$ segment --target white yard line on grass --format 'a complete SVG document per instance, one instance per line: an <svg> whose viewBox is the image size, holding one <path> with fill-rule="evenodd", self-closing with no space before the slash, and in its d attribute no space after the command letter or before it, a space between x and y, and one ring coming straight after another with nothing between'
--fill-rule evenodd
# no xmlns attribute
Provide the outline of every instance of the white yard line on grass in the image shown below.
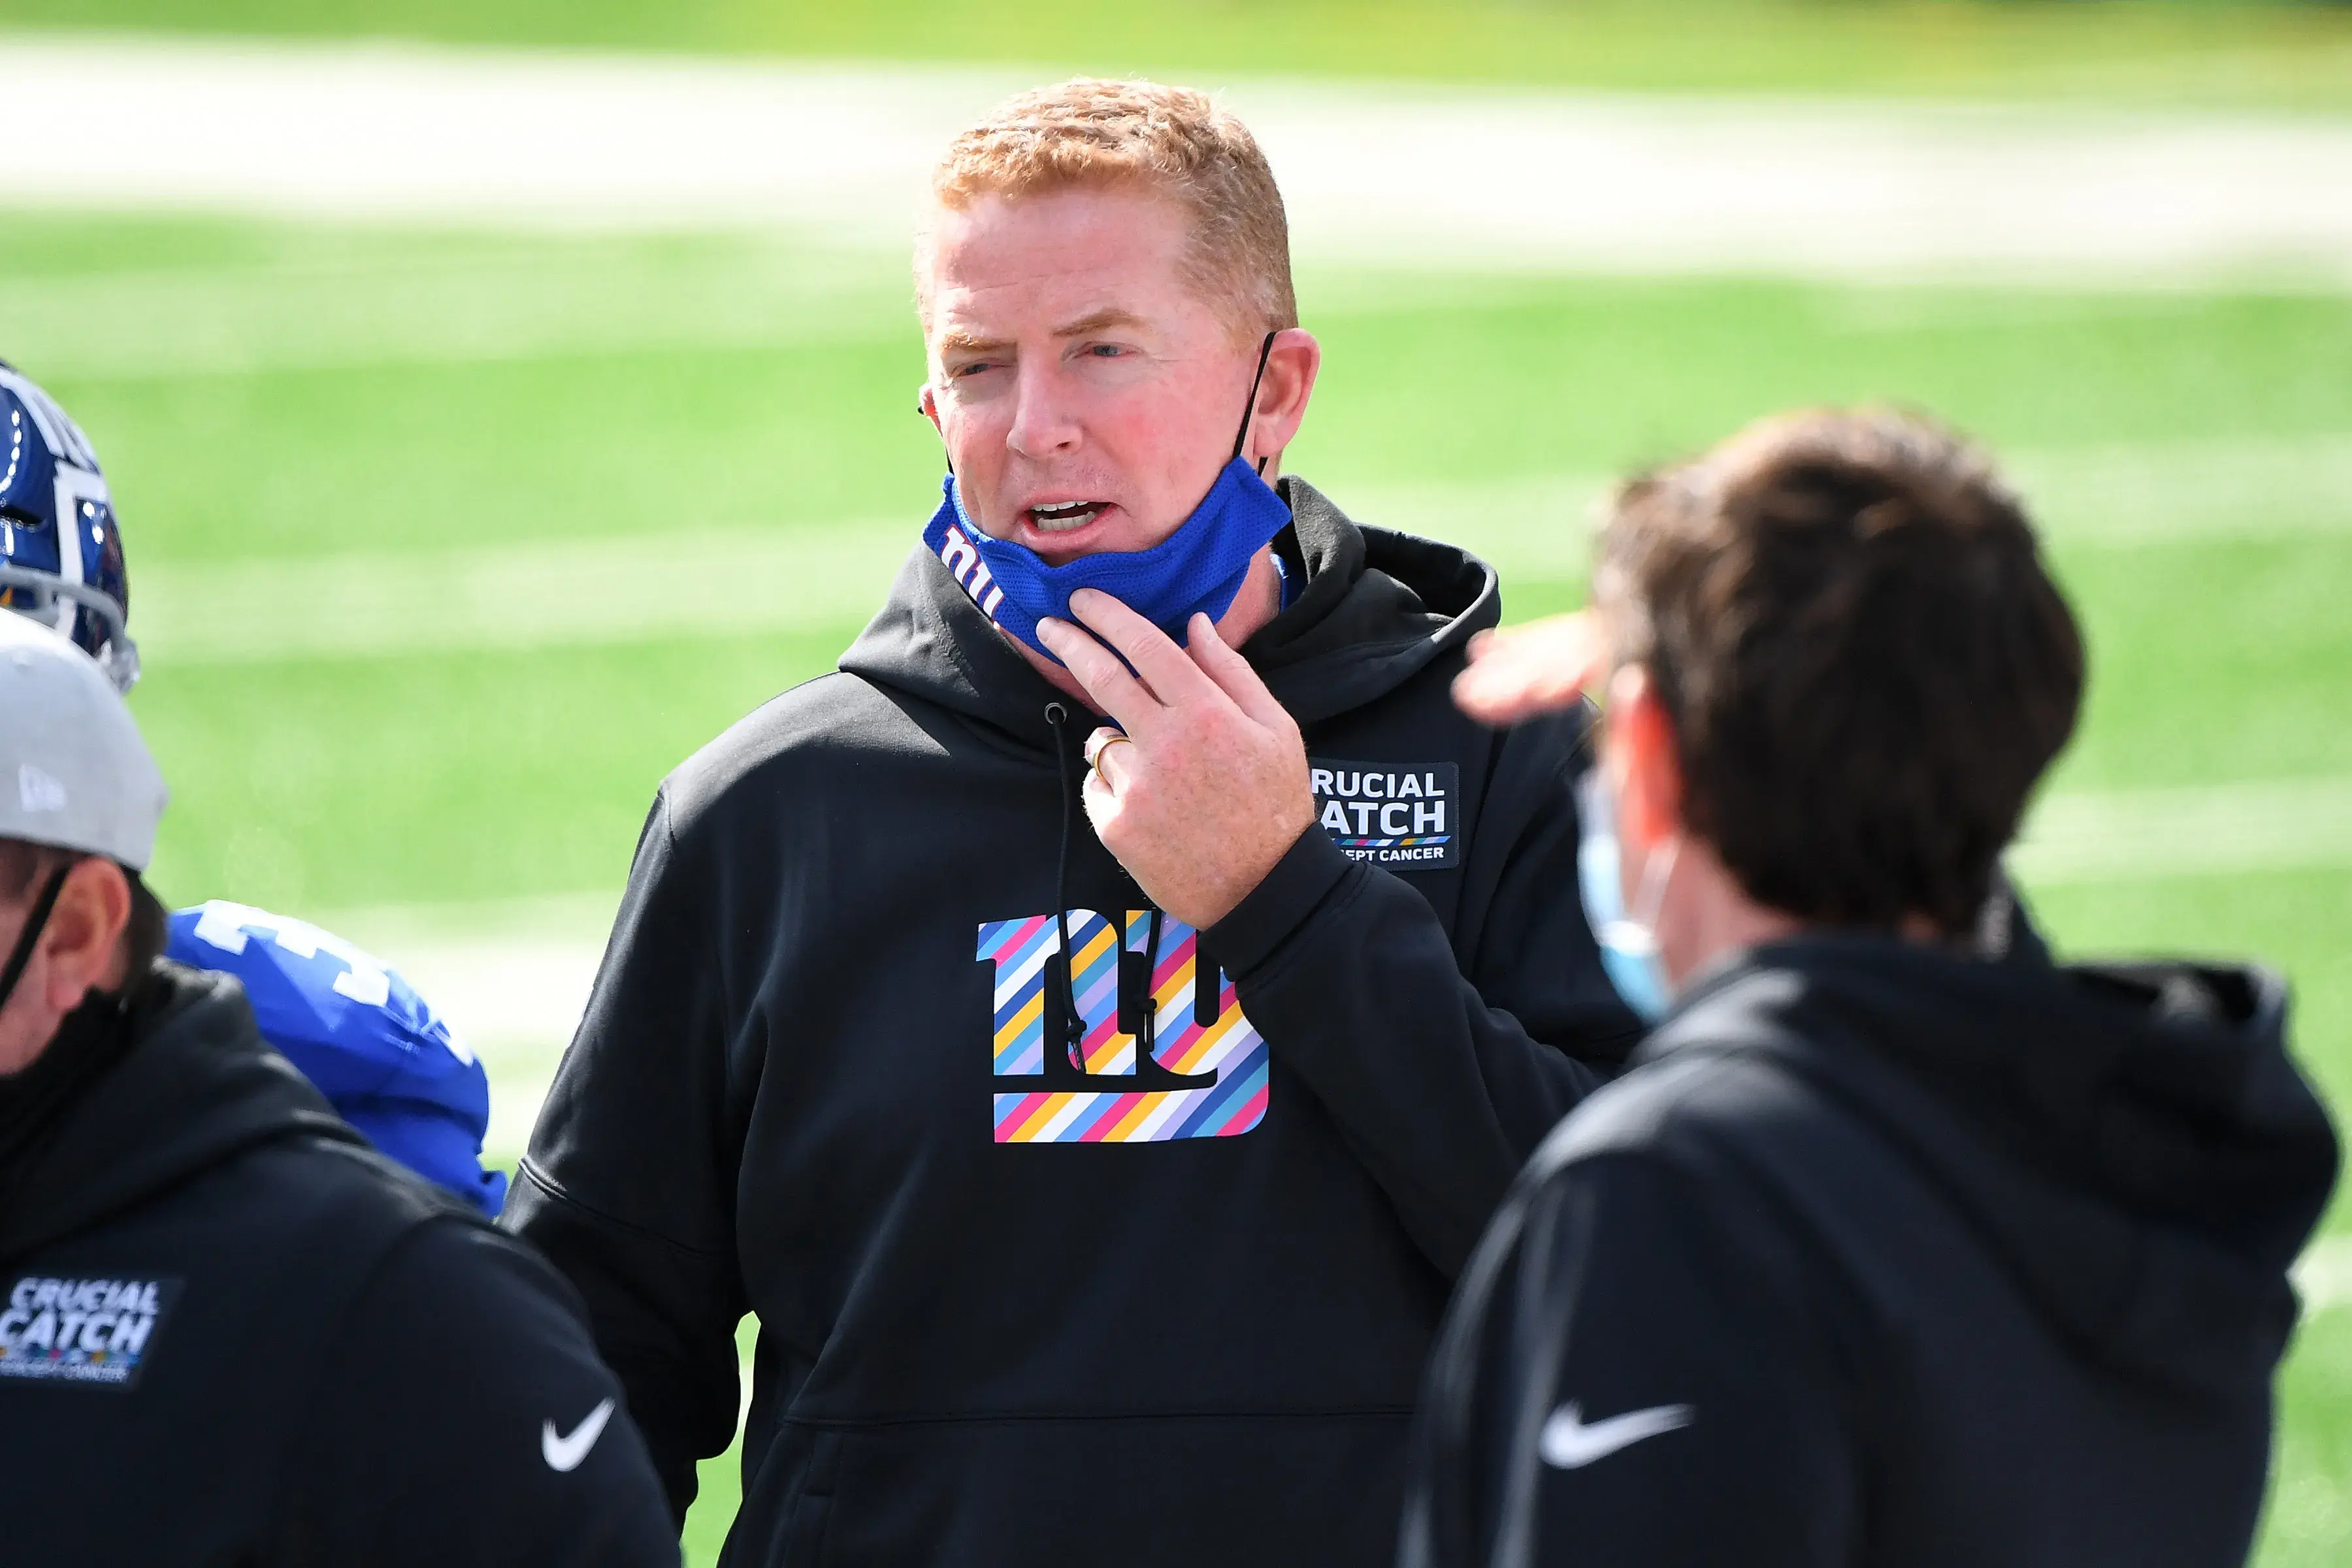
<svg viewBox="0 0 2352 1568"><path fill-rule="evenodd" d="M1258 130L1284 184L1301 257L1417 268L2170 282L2255 276L2352 287L2352 127L2325 120L1896 103L1650 99L1256 79L1234 84L1225 96ZM702 229L792 225L898 247L917 218L929 166L953 131L1027 75L1004 70L832 66L362 45L19 37L0 41L0 80L10 132L0 142L0 204L267 214L509 228Z"/></svg>
<svg viewBox="0 0 2352 1568"><path fill-rule="evenodd" d="M2352 1237L2334 1236L2318 1238L2310 1245L2293 1270L2294 1282L2302 1296L2306 1315L2352 1304Z"/></svg>
<svg viewBox="0 0 2352 1568"><path fill-rule="evenodd" d="M2352 868L2352 778L2322 778L2053 795L2033 811L2010 864L2029 887L2256 872Z"/></svg>
<svg viewBox="0 0 2352 1568"><path fill-rule="evenodd" d="M698 531L689 523L630 538L496 546L436 553L410 552L141 567L140 642L152 658L182 664L248 664L320 657L375 657L606 644L856 626L877 607L924 521L914 517L901 526L881 522L730 531ZM222 605L271 605L268 616L221 613Z"/></svg>
<svg viewBox="0 0 2352 1568"><path fill-rule="evenodd" d="M912 335L915 321L905 251L846 250L800 236L631 241L499 239L353 242L342 254L306 255L302 244L287 241L288 255L182 268L90 268L65 274L0 276L0 339L12 360L50 376L129 380L391 365L470 363L628 352L797 347Z"/></svg>
<svg viewBox="0 0 2352 1568"><path fill-rule="evenodd" d="M533 648L755 634L853 629L871 615L914 542L921 518L708 531L682 522L650 554L646 537L493 546L434 553L410 552L141 566L138 635L152 661L172 666ZM2352 536L2352 437L2325 437L2294 441L2178 443L2021 455L2012 466L2053 542L2097 546L2204 538ZM1580 580L1589 551L1588 512L1607 484L1597 476L1564 476L1401 489L1335 487L1333 494L1360 521L1444 539L1480 552L1501 571L1505 584ZM223 605L268 605L268 614L223 614Z"/></svg>
<svg viewBox="0 0 2352 1568"><path fill-rule="evenodd" d="M0 343L14 362L57 378L118 382L417 365L455 365L623 353L799 350L846 344L913 344L917 329L906 242L879 248L825 233L566 237L395 233L307 224L244 230L262 252L178 266L108 267L84 258L43 271L0 270ZM2018 331L2046 321L2075 324L2123 317L2155 322L2209 308L2209 293L1915 287L1899 283L1832 288L1808 297L1821 331L1834 335ZM1305 325L1322 332L1344 331L1349 318L1531 303L1570 284L1564 277L1532 279L1310 262L1298 271ZM125 244L143 256L156 242L141 237Z"/></svg>
<svg viewBox="0 0 2352 1568"><path fill-rule="evenodd" d="M2352 436L2323 435L2301 437L2207 439L2013 452L2003 462L2046 537L2060 545L2135 545L2169 541L2352 536ZM1507 592L1515 580L1580 581L1589 561L1591 516L1612 486L1610 478L1590 474L1528 477L1491 483L1335 489L1332 494L1358 520L1463 544L1500 570Z"/></svg>

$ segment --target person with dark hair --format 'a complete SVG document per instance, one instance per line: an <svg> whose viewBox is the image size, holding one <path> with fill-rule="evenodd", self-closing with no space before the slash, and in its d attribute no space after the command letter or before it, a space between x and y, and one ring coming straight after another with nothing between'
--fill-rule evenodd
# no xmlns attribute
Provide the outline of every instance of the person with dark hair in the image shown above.
<svg viewBox="0 0 2352 1568"><path fill-rule="evenodd" d="M1525 1170L1465 1272L1425 1384L1401 1559L1411 1568L1477 1564L2225 1564L2245 1558L2268 1475L2273 1374L2298 1310L2286 1273L2326 1205L2338 1161L2332 1126L2284 1047L2285 985L2269 971L2175 963L2073 967L1988 955L1978 925L2032 791L2073 731L2085 679L2082 638L2021 506L1980 452L1920 417L1872 410L1785 415L1622 490L1601 536L1591 613L1490 645L1458 689L1467 710L1503 716L1569 702L1597 651L1605 714L1599 765L1585 789L1584 899L1623 984L1664 1014L1624 1075L1567 1117Z"/></svg>
<svg viewBox="0 0 2352 1568"><path fill-rule="evenodd" d="M579 1301L552 1269L458 1196L425 1183L372 1149L261 1037L237 982L163 960L164 911L142 883L167 792L107 669L87 651L23 616L0 614L0 1476L5 1476L7 1563L675 1564L677 1554L652 1463L591 1342Z"/></svg>

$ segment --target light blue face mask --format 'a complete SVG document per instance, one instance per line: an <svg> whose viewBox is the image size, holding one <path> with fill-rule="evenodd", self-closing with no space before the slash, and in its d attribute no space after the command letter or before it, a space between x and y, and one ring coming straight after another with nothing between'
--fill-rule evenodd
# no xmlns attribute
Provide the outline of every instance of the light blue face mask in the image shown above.
<svg viewBox="0 0 2352 1568"><path fill-rule="evenodd" d="M1607 974L1626 1005L1646 1023L1655 1024L1671 1010L1674 987L1664 966L1655 933L1655 922L1680 841L1672 838L1653 854L1644 868L1640 917L1628 913L1624 906L1613 801L1596 763L1578 786L1580 838L1578 856L1579 882L1583 903Z"/></svg>
<svg viewBox="0 0 2352 1568"><path fill-rule="evenodd" d="M1166 540L1146 551L1089 554L1055 567L1025 546L987 536L965 513L952 468L942 483L943 500L924 531L924 540L978 606L1003 630L1052 659L1037 636L1038 622L1049 617L1071 620L1069 595L1080 588L1093 587L1120 600L1181 645L1194 613L1218 619L1232 606L1256 556L1292 519L1286 504L1261 478L1265 458L1254 468L1241 455L1274 334L1267 333L1233 455L1201 503Z"/></svg>

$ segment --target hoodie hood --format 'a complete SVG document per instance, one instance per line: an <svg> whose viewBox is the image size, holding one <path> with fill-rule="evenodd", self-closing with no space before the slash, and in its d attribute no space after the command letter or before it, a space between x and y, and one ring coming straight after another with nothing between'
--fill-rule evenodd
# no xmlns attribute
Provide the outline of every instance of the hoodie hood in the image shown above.
<svg viewBox="0 0 2352 1568"><path fill-rule="evenodd" d="M0 1259L15 1257L89 1227L257 1143L302 1134L364 1145L299 1073L262 1040L241 987L234 979L164 962L123 1010L118 1026L131 1036L120 1061L60 1110L58 1125L9 1183L0 1212Z"/></svg>
<svg viewBox="0 0 2352 1568"><path fill-rule="evenodd" d="M1498 621L1500 604L1495 572L1483 562L1454 546L1356 524L1303 479L1284 475L1275 488L1291 510L1293 521L1275 545L1303 585L1289 606L1250 638L1241 650L1302 725L1362 707L1396 688L1444 652ZM992 726L1024 746L1045 749L1048 741L1038 714L1060 694L1022 658L959 586L940 559L919 542L902 567L885 605L840 660L843 670L933 702Z"/></svg>
<svg viewBox="0 0 2352 1568"><path fill-rule="evenodd" d="M2285 1049L2286 986L2268 970L2176 964L2079 967L1986 962L1885 937L1817 935L1759 949L1697 984L1635 1059L1689 1050L1755 1049L1779 1060L1874 1124L1947 1194L2061 1335L2089 1358L2167 1386L2219 1393L2266 1380L2284 1351L2297 1309L2286 1272L2313 1231L2334 1184L2339 1152L2326 1112Z"/></svg>

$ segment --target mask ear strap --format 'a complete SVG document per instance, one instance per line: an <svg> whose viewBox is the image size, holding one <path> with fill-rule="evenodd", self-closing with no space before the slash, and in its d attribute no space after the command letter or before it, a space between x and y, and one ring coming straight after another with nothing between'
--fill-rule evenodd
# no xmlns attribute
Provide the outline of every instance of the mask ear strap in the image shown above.
<svg viewBox="0 0 2352 1568"><path fill-rule="evenodd" d="M55 871L27 915L23 930L4 971L0 971L0 1007L5 1007L28 963L37 941L46 928L73 862L69 862Z"/></svg>
<svg viewBox="0 0 2352 1568"><path fill-rule="evenodd" d="M928 422L930 418L929 412L925 406L919 392L916 412ZM942 435L943 456L945 459L949 474L953 477L955 471L951 455L946 452Z"/></svg>
<svg viewBox="0 0 2352 1568"><path fill-rule="evenodd" d="M1671 878L1677 862L1683 836L1677 831L1650 855L1644 868L1642 886L1638 892L1635 910L1628 911L1629 920L1652 934L1653 942Z"/></svg>
<svg viewBox="0 0 2352 1568"><path fill-rule="evenodd" d="M1261 352L1243 419L1234 442L1232 457L1238 459L1242 455L1254 415L1255 399L1262 384L1263 376L1277 332L1269 331L1262 343ZM1257 472L1262 476L1268 459L1261 457L1256 466Z"/></svg>

